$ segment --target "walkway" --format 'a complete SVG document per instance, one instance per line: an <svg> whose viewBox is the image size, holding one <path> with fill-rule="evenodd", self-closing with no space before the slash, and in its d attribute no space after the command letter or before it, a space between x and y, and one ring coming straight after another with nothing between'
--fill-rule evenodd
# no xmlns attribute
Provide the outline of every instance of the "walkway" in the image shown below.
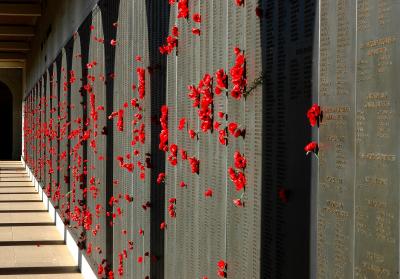
<svg viewBox="0 0 400 279"><path fill-rule="evenodd" d="M63 237L58 231L52 220L52 219L24 168L22 162L8 162L0 161L0 278L45 278L81 279L82 277L69 251L64 243Z"/></svg>

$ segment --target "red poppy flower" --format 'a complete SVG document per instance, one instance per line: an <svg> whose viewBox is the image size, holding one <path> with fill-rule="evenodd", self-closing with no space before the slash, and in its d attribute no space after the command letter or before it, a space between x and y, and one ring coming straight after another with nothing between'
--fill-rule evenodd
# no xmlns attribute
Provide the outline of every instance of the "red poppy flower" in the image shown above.
<svg viewBox="0 0 400 279"><path fill-rule="evenodd" d="M317 124L318 126L320 121L321 120L322 116L321 110L319 105L315 104L313 104L311 108L308 110L307 115L308 118L311 126L313 127Z"/></svg>
<svg viewBox="0 0 400 279"><path fill-rule="evenodd" d="M218 261L217 265L219 269L225 269L226 265L225 261L221 260L219 261Z"/></svg>
<svg viewBox="0 0 400 279"><path fill-rule="evenodd" d="M305 152L306 150L306 154L307 154L311 152L316 153L314 154L318 154L318 148L319 150L318 143L314 141L312 142L311 142L304 147Z"/></svg>
<svg viewBox="0 0 400 279"><path fill-rule="evenodd" d="M188 157L187 152L185 150L181 149L180 148L180 152L182 160L186 160Z"/></svg>
<svg viewBox="0 0 400 279"><path fill-rule="evenodd" d="M116 46L117 45L117 41L114 39L113 38L110 42L110 43L112 46Z"/></svg>
<svg viewBox="0 0 400 279"><path fill-rule="evenodd" d="M140 99L144 99L145 93L145 70L146 69L138 67L136 71L137 71L138 82L139 84L138 89L139 97Z"/></svg>
<svg viewBox="0 0 400 279"><path fill-rule="evenodd" d="M195 35L200 36L201 32L199 28L192 28L192 33Z"/></svg>
<svg viewBox="0 0 400 279"><path fill-rule="evenodd" d="M118 118L117 125L118 131L122 132L124 129L124 110L120 109L118 112Z"/></svg>
<svg viewBox="0 0 400 279"><path fill-rule="evenodd" d="M175 37L179 37L179 30L177 26L173 26L172 29L172 35Z"/></svg>
<svg viewBox="0 0 400 279"><path fill-rule="evenodd" d="M235 0L235 4L238 6L240 6L244 5L244 0Z"/></svg>
<svg viewBox="0 0 400 279"><path fill-rule="evenodd" d="M169 201L169 203L176 203L176 198L170 198Z"/></svg>
<svg viewBox="0 0 400 279"><path fill-rule="evenodd" d="M212 197L213 193L213 190L210 188L208 188L204 193L205 197Z"/></svg>
<svg viewBox="0 0 400 279"><path fill-rule="evenodd" d="M179 0L178 3L178 13L177 18L188 18L189 16L188 0Z"/></svg>
<svg viewBox="0 0 400 279"><path fill-rule="evenodd" d="M191 169L192 173L197 173L198 175L199 171L199 160L197 158L193 157L189 157L188 159L191 166Z"/></svg>
<svg viewBox="0 0 400 279"><path fill-rule="evenodd" d="M104 267L102 265L98 265L98 272L97 270L98 275L102 275L104 272Z"/></svg>
<svg viewBox="0 0 400 279"><path fill-rule="evenodd" d="M234 199L233 202L236 207L243 207L244 204L243 203L241 199Z"/></svg>
<svg viewBox="0 0 400 279"><path fill-rule="evenodd" d="M232 182L235 184L236 190L236 191L240 191L246 187L247 181L246 177L243 172L239 171L235 171L233 168L229 168L228 171L228 173Z"/></svg>
<svg viewBox="0 0 400 279"><path fill-rule="evenodd" d="M234 135L236 131L238 128L238 124L234 122L232 122L228 124L228 130L232 136L233 135Z"/></svg>
<svg viewBox="0 0 400 279"><path fill-rule="evenodd" d="M125 197L124 197L126 201L131 202L133 201L133 197L128 194L125 194Z"/></svg>
<svg viewBox="0 0 400 279"><path fill-rule="evenodd" d="M218 136L220 144L225 145L227 144L226 132L225 129L221 129L223 130L219 130L219 136Z"/></svg>
<svg viewBox="0 0 400 279"><path fill-rule="evenodd" d="M217 85L221 88L227 89L227 75L225 73L224 69L219 69L215 74L217 81Z"/></svg>
<svg viewBox="0 0 400 279"><path fill-rule="evenodd" d="M177 156L177 154L178 148L176 144L171 144L169 148L169 149L173 156Z"/></svg>
<svg viewBox="0 0 400 279"><path fill-rule="evenodd" d="M236 151L234 154L234 159L235 167L241 169L247 168L246 167L247 161L246 159L240 152Z"/></svg>
<svg viewBox="0 0 400 279"><path fill-rule="evenodd" d="M161 183L165 182L165 173L161 172L162 173L159 173L157 180L157 184L161 184Z"/></svg>
<svg viewBox="0 0 400 279"><path fill-rule="evenodd" d="M181 118L179 122L178 130L182 130L185 126L186 122L186 118Z"/></svg>
<svg viewBox="0 0 400 279"><path fill-rule="evenodd" d="M193 130L190 129L188 132L191 139L194 139L196 137L197 133Z"/></svg>
<svg viewBox="0 0 400 279"><path fill-rule="evenodd" d="M163 221L160 225L160 230L164 230L166 227L166 223L164 222Z"/></svg>
<svg viewBox="0 0 400 279"><path fill-rule="evenodd" d="M196 14L193 14L192 18L194 22L199 23L201 22L201 15L198 13L194 13Z"/></svg>

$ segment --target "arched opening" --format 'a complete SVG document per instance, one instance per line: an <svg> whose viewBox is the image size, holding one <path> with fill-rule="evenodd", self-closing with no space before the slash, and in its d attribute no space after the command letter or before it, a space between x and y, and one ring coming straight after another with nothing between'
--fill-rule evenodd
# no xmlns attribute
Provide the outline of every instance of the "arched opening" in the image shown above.
<svg viewBox="0 0 400 279"><path fill-rule="evenodd" d="M12 160L13 136L13 97L11 92L7 85L1 82L0 83L0 117L1 121L0 152L0 160Z"/></svg>

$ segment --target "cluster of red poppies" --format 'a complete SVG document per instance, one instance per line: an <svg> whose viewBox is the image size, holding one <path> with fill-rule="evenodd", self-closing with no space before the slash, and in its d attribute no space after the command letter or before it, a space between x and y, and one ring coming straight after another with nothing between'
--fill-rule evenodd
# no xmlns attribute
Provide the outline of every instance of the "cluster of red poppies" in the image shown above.
<svg viewBox="0 0 400 279"><path fill-rule="evenodd" d="M67 166L67 151L58 152L54 145L49 148L49 153L57 158L57 166L53 166L53 160L42 160L35 169L41 169L46 163L49 175L56 171L61 173L69 171L71 178L65 174L63 182L71 185L70 199L72 206L66 195L61 193L61 185L51 181L46 187L46 193L56 201L66 200L60 206L65 220L74 222L73 227L82 227L96 236L100 229L100 224L93 224L93 219L104 215L110 218L109 226L113 226L117 219L123 215L120 202L132 203L133 197L128 194L123 195L120 193L110 197L108 203L114 210L110 212L99 203L94 205L93 217L88 206L84 202L88 193L95 201L99 195L103 181L93 175L89 180L88 187L84 187L90 171L95 169L96 165L92 165L82 156L83 145L88 144L98 160L103 161L105 154L98 154L96 139L99 134L107 136L107 127L98 127L98 119L106 118L104 106L97 104L95 82L97 78L104 83L109 79L115 79L115 73L95 74L88 73L80 92L82 96L88 96L88 107L83 103L74 103L68 106L67 102L58 102L58 110L54 107L57 97L51 96L54 106L50 110L51 114L58 114L56 121L52 117L41 127L24 126L26 139L48 139L48 142L69 139L71 143L70 153L71 163ZM228 116L224 111L214 112L214 97L225 96L240 100L245 96L247 83L246 70L246 59L243 51L234 47L235 59L234 65L228 71L222 68L216 71L214 75L206 73L197 85L188 85L189 95L193 107L197 109L197 115L200 122L199 131L188 125L186 118L180 118L177 130L186 130L190 139L199 141L200 133L209 133L218 132L218 140L224 146L228 145L229 136L236 138L245 136L245 128L232 121L228 121ZM167 159L171 166L176 166L180 160L188 162L192 174L200 175L200 160L177 145L168 141L168 108L165 104L161 109L159 143L159 148L168 154ZM132 146L145 143L145 126L141 101L145 99L146 87L146 67L136 67L138 84L132 84L132 90L138 93L137 98L130 99L130 105L134 111L132 123ZM245 155L236 150L234 154L234 167L228 168L228 174L237 191L243 191L242 196L233 200L234 206L244 207L243 195L247 182L245 171L247 161ZM116 120L116 132L126 131L124 117L128 112L129 102L126 102L107 117ZM161 54L170 54L178 45L179 30L177 26L172 26L171 35L166 38L166 44L159 47ZM113 159L119 162L118 166L131 174L136 166L130 152L124 155L120 154ZM171 5L178 3L178 18L189 20L188 0L168 0ZM136 161L140 179L145 180L145 168L151 168L151 154L144 155L146 160ZM90 110L87 118L78 117L67 122L67 111L79 108ZM114 274L105 259L98 266L98 274L113 278ZM124 262L127 257L127 250L118 252L118 273L121 277L124 273ZM63 87L64 92L79 79L71 69L69 81L65 71ZM168 198L168 213L170 218L176 218L176 198ZM221 260L218 264L217 275L222 278L227 277L227 264ZM44 98L33 111L25 111L34 115L40 113L50 100ZM205 187L204 198L212 198L214 191L212 187ZM201 23L202 19L200 13L195 13L190 16L194 23ZM96 69L98 63L94 60L86 64L87 71ZM166 182L166 173L158 173L157 183L161 184ZM141 264L150 253L145 251L144 256L138 256L137 262ZM148 201L142 204L143 211L149 209L152 205ZM193 34L200 35L200 29L195 26L191 29ZM103 44L105 39L93 36L94 41ZM116 39L111 39L109 44L115 47L119 45ZM167 222L163 221L160 225L161 230L167 230ZM88 243L86 254L92 253L92 243ZM244 0L234 0L237 6L244 6ZM56 86L57 78L52 74L50 82ZM139 149L133 149L133 156L141 156ZM134 245L133 240L128 240L128 246L131 251ZM182 180L179 185L182 189L189 186ZM28 164L36 164L35 160L27 158ZM114 187L119 184L118 179L113 179ZM140 227L139 235L144 236L144 230ZM128 230L124 229L120 232L125 236ZM82 55L76 54L75 59L81 59ZM137 55L136 61L141 62L141 56ZM151 74L152 68L148 67L147 72ZM100 254L100 247L94 249ZM95 30L95 26L90 26L91 31ZM80 189L83 196L77 195ZM112 24L117 29L118 23ZM158 260L153 255L152 260ZM84 234L80 239L85 239Z"/></svg>
<svg viewBox="0 0 400 279"><path fill-rule="evenodd" d="M169 202L168 209L169 216L172 218L175 218L176 216L176 198L171 198L167 201Z"/></svg>
<svg viewBox="0 0 400 279"><path fill-rule="evenodd" d="M121 156L117 156L117 161L119 161L119 165L121 168L125 168L127 171L132 172L133 172L134 166L134 164L132 163L128 163L124 162L124 158ZM128 154L130 153L126 154L127 159L130 159L130 154Z"/></svg>
<svg viewBox="0 0 400 279"><path fill-rule="evenodd" d="M168 108L165 104L161 109L161 119L160 117L161 131L159 137L160 142L159 145L159 149L165 151L165 153L168 149Z"/></svg>
<svg viewBox="0 0 400 279"><path fill-rule="evenodd" d="M232 97L236 99L240 99L242 96L244 92L245 88L247 84L247 80L245 74L245 57L243 53L239 48L235 47L234 50L235 56L236 54L235 64L230 70L231 77L232 79L233 87L230 93Z"/></svg>
<svg viewBox="0 0 400 279"><path fill-rule="evenodd" d="M203 132L206 132L212 129L212 122L213 122L212 118L213 112L213 104L212 81L212 77L207 73L199 83L197 90L200 96L200 106L198 112L199 117L200 121L200 127Z"/></svg>
<svg viewBox="0 0 400 279"><path fill-rule="evenodd" d="M227 276L227 264L224 260L220 260L217 264L218 269L217 271L217 275L221 278L226 278Z"/></svg>
<svg viewBox="0 0 400 279"><path fill-rule="evenodd" d="M141 67L138 67L136 71L137 71L138 84L138 91L139 97L140 99L144 99L145 93L145 69Z"/></svg>
<svg viewBox="0 0 400 279"><path fill-rule="evenodd" d="M319 128L319 125L322 120L323 115L320 106L316 104L313 104L309 110L308 109L307 116L311 125L313 128L316 124ZM313 153L317 155L319 150L318 142L312 141L305 146L304 149L306 152L306 154Z"/></svg>
<svg viewBox="0 0 400 279"><path fill-rule="evenodd" d="M178 43L179 31L177 26L173 26L171 30L172 35L167 36L166 40L166 44L163 45L159 47L159 50L161 54L170 54L178 45Z"/></svg>

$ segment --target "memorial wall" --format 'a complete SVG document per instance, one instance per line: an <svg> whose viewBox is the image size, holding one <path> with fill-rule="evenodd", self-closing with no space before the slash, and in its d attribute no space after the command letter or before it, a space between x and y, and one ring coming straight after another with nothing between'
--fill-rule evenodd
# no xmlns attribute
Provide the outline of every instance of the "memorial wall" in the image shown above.
<svg viewBox="0 0 400 279"><path fill-rule="evenodd" d="M357 1L345 0L320 0L320 7L318 76L319 100L323 114L323 119L319 131L319 153L317 199L316 278L399 278L399 260L399 150L398 145L399 129L398 125L400 96L398 92L399 80L398 41L399 37L398 18L400 10L400 1L391 0L361 0Z"/></svg>
<svg viewBox="0 0 400 279"><path fill-rule="evenodd" d="M85 257L101 279L116 273L122 278L268 278L279 279L338 278L399 278L399 180L398 145L399 131L398 54L400 0L234 0L178 1L102 0L87 6L88 14L80 24L66 17L51 21L55 27L43 49L48 58L42 56L36 43L27 71L28 91L25 100L24 159L33 171ZM310 128L306 114L312 104L320 105L319 125ZM240 70L244 95L235 97L231 70ZM206 84L214 94L201 107L198 102ZM303 147L313 138L319 147L306 157ZM81 10L83 4L62 1L65 11ZM60 28L67 21L73 21L76 30L66 37L67 28ZM180 16L183 1L192 13L190 17ZM61 47L50 42L65 42ZM237 162L238 157L244 159L244 165ZM57 9L49 4L48 12Z"/></svg>

